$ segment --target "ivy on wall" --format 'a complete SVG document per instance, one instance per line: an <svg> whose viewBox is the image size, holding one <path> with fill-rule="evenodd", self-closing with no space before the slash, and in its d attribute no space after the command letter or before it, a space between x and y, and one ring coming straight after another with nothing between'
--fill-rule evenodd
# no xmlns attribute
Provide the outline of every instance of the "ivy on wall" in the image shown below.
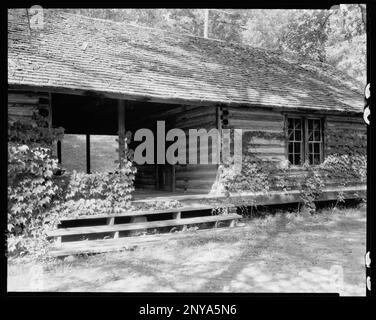
<svg viewBox="0 0 376 320"><path fill-rule="evenodd" d="M309 212L315 212L315 202L321 195L324 188L333 182L338 186L345 187L354 184L361 184L366 182L366 160L365 137L357 133L330 132L330 150L324 162L319 165L313 166L307 162L303 164L301 168L297 169L290 166L288 160L276 161L265 159L250 151L256 147L253 142L254 137L270 140L281 140L285 138L284 133L277 133L258 131L246 133L243 137L243 159L241 172L237 173L234 166L233 160L219 166L219 188L229 197L233 194L245 192L255 192L267 195L274 191L287 192L291 190L300 190L300 201ZM340 191L337 197L341 197Z"/></svg>
<svg viewBox="0 0 376 320"><path fill-rule="evenodd" d="M129 149L127 144L131 137L129 133L120 138L123 146L117 171L113 173L100 173L88 174L75 172L60 177L53 175L59 168L57 159L52 158L52 146L54 142L63 138L64 128L50 128L45 118L35 114L32 122L25 122L17 121L8 125L8 226L7 239L9 256L21 256L26 254L30 256L45 257L45 252L49 245L46 236L48 230L56 227L63 216L72 216L76 214L96 214L100 212L119 212L129 207L131 198L136 170L133 164L133 152Z"/></svg>

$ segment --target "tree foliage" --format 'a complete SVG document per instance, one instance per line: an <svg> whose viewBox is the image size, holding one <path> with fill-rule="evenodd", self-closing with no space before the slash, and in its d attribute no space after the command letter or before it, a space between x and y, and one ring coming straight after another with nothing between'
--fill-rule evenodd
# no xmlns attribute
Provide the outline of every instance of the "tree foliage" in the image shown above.
<svg viewBox="0 0 376 320"><path fill-rule="evenodd" d="M330 10L213 10L209 10L209 38L246 44L271 50L279 50L293 52L308 58L328 63L343 71L364 84L366 75L366 41L365 37L366 25L366 13L365 5L359 4L346 4ZM109 19L142 26L162 29L172 32L188 34L202 37L204 33L204 9L69 9L69 11L98 18Z"/></svg>

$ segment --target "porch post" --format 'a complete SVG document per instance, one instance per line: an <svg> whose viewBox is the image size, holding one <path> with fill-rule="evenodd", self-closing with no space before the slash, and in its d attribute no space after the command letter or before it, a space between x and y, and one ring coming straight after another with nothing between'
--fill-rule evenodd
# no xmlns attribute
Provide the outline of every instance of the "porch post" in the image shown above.
<svg viewBox="0 0 376 320"><path fill-rule="evenodd" d="M89 174L91 173L90 162L91 164L90 157L90 135L88 132L86 135L86 160L87 174Z"/></svg>
<svg viewBox="0 0 376 320"><path fill-rule="evenodd" d="M122 167L122 159L124 154L125 148L124 137L125 139L125 101L123 100L118 100L118 134L119 150L118 148L119 156L119 163L121 169Z"/></svg>

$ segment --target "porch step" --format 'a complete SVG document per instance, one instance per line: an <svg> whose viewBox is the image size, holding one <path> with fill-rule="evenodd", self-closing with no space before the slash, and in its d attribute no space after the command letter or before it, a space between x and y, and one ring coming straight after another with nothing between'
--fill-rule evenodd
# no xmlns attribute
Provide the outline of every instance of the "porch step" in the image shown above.
<svg viewBox="0 0 376 320"><path fill-rule="evenodd" d="M213 209L213 206L205 205L199 205L197 206L192 206L178 207L169 209L147 210L128 211L121 213L95 214L97 215L83 215L75 217L61 218L60 221L83 220L89 219L110 218L123 217L142 216L153 215L157 214L172 213L192 211L201 210L208 210ZM224 207L233 207L233 205L227 205Z"/></svg>
<svg viewBox="0 0 376 320"><path fill-rule="evenodd" d="M48 237L57 237L77 235L82 235L103 233L107 233L123 231L141 230L145 229L158 228L170 226L180 226L212 222L216 222L230 220L236 220L241 218L241 216L236 214L228 214L224 215L218 215L189 218L176 219L155 221L148 222L105 225L85 227L62 228L54 230L48 233Z"/></svg>
<svg viewBox="0 0 376 320"><path fill-rule="evenodd" d="M86 254L92 254L125 250L140 246L144 246L154 244L162 241L164 242L192 238L200 234L205 235L219 235L230 230L224 226L220 228L210 229L206 229L191 231L172 233L166 233L153 235L149 235L129 237L125 237L117 239L95 240L75 241L56 244L50 248L48 255L55 257L62 257L71 255ZM233 228L245 228L236 226Z"/></svg>

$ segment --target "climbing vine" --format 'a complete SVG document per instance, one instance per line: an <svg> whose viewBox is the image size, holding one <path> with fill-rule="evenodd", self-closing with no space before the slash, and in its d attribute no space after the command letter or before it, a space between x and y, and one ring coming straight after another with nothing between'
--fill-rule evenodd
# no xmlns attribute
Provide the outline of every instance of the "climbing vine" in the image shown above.
<svg viewBox="0 0 376 320"><path fill-rule="evenodd" d="M56 212L59 212L61 217L74 217L78 215L93 215L99 212L104 213L118 213L130 208L131 202L131 194L134 190L134 183L136 172L136 168L133 163L133 150L128 148L128 143L131 139L131 132L128 132L123 138L123 147L122 151L121 162L117 161L117 167L116 171L112 173L106 172L97 172L89 174L73 171L68 180L64 183L65 195L57 205L52 209Z"/></svg>
<svg viewBox="0 0 376 320"><path fill-rule="evenodd" d="M353 184L361 184L366 182L366 162L364 136L363 137L357 133L345 135L346 139L342 138L342 144L338 143L341 133L330 132L331 144L329 147L330 152L327 156L324 162L319 165L313 166L307 162L303 164L301 168L292 168L287 161L277 161L261 158L256 154L252 152L255 147L252 141L254 137L270 140L274 139L281 140L285 138L283 133L275 133L259 131L247 132L243 138L243 158L241 172L237 172L232 158L226 163L220 165L219 170L219 183L225 195L229 197L232 194L240 194L243 192L248 192L268 195L274 191L287 192L294 189L299 191L299 196L301 204L311 213L316 211L315 201L320 198L325 187L331 182L343 187ZM340 201L343 197L343 192L339 191L337 196ZM240 198L238 205L242 202Z"/></svg>
<svg viewBox="0 0 376 320"><path fill-rule="evenodd" d="M50 227L56 222L48 212L55 200L59 197L61 190L54 180L54 173L58 168L57 160L51 157L51 144L63 134L63 128L54 129L49 127L44 118L35 114L32 121L28 123L18 121L9 125L8 134L8 181L7 204L8 220L7 229L8 255L22 255L28 253L42 255L46 245L45 237L46 227L46 221L50 220Z"/></svg>

